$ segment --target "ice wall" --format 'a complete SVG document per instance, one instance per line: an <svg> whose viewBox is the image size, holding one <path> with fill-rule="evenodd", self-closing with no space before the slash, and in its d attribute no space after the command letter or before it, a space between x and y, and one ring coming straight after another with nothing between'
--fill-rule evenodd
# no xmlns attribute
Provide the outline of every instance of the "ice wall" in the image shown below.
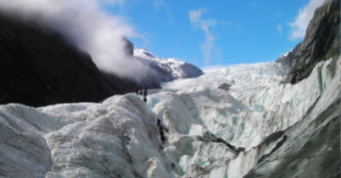
<svg viewBox="0 0 341 178"><path fill-rule="evenodd" d="M143 101L135 95L124 95L126 96L113 97L100 104L86 103L57 105L36 109L16 104L1 106L0 125L2 129L0 150L1 154L1 176L8 177L130 177L150 177L163 175L167 177L172 175L168 167L170 162L160 148L160 143L158 139L158 130Z"/></svg>
<svg viewBox="0 0 341 178"><path fill-rule="evenodd" d="M338 69L337 76L335 77L323 87L323 93L301 120L291 127L285 130L286 139L284 144L261 160L258 165L253 168L245 177L314 177L340 177L340 115L340 98L341 94L340 89L340 69ZM324 79L330 79L330 71L326 70L322 70L321 77L327 77ZM322 85L326 80L322 80Z"/></svg>
<svg viewBox="0 0 341 178"><path fill-rule="evenodd" d="M334 156L340 149L340 130L338 126L340 114L340 58L330 60L318 64L309 78L295 85L280 83L284 72L275 73L281 67L272 63L267 64L247 65L220 70L205 75L197 79L187 80L188 87L149 91L147 104L142 101L142 97L132 94L111 97L101 103L62 104L39 108L32 108L17 104L0 105L0 177L180 177L248 177L261 176L265 177L294 176L301 177L314 174L324 177L334 175L340 164L340 160ZM156 121L159 117L165 127L166 143L161 143ZM218 89L219 84L228 82L233 85L229 91ZM309 167L315 168L313 172L309 172Z"/></svg>
<svg viewBox="0 0 341 178"><path fill-rule="evenodd" d="M36 109L16 104L10 104L0 107L0 126L1 130L0 139L0 177L43 177L52 165L50 150L43 136L44 134L58 130L61 126L55 122L53 118L36 110Z"/></svg>
<svg viewBox="0 0 341 178"><path fill-rule="evenodd" d="M244 64L236 65L220 69L216 69L205 71L205 75L199 77L194 79L183 79L163 84L162 88L166 90L187 90L194 87L203 86L210 88L218 88L222 83L226 83L232 85L230 92L233 96L237 96L242 95L244 96L248 94L251 95L260 90L277 84L285 79L287 72L286 68L282 67L282 65L278 63L258 63L254 64Z"/></svg>
<svg viewBox="0 0 341 178"><path fill-rule="evenodd" d="M218 177L241 177L246 174L261 161L274 152L280 147L288 142L296 143L301 142L292 138L301 134L307 137L316 131L307 129L303 132L299 132L289 137L288 129L300 123L313 111L323 112L330 106L336 105L340 106L338 102L332 103L326 102L328 96L337 101L339 97L339 81L340 71L339 67L340 59L331 59L317 65L310 77L296 85L286 84L279 82L269 86L273 81L279 80L263 75L255 79L252 77L228 76L224 81L234 78L239 81L235 83L230 92L217 89L217 81L212 78L205 80L203 76L197 80L187 80L188 89L182 89L174 92L160 93L150 96L150 106L158 117L162 118L169 131L169 145L165 150L169 157L180 166L180 170L184 170L180 176L187 177ZM219 158L215 158L210 151L203 151L203 147L199 143L204 141L206 145L216 142L218 136L236 147L243 147L247 150L239 153L232 150L237 156L226 156L221 153ZM251 83L252 87L260 78L267 84L257 88L251 88L253 94L248 91L244 94L241 90L246 83ZM187 148L177 149L179 144L181 140L186 140ZM205 132L193 130L198 129L197 124L201 124ZM306 125L300 127L295 126L298 132L304 130ZM326 103L325 107L320 107L317 103ZM204 87L195 85L195 84L205 83ZM335 91L335 95L329 96L331 91ZM320 118L328 123L328 118ZM338 111L333 110L335 115L339 115ZM316 117L311 117L309 122L316 119ZM210 135L211 139L202 139ZM270 165L267 171L271 172Z"/></svg>

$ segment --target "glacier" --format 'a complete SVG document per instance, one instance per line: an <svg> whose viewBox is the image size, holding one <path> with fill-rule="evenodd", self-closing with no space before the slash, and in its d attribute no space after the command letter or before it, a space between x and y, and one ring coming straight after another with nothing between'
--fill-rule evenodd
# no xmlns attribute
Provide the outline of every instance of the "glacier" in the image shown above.
<svg viewBox="0 0 341 178"><path fill-rule="evenodd" d="M340 57L318 63L309 77L297 84L293 85L282 82L286 76L287 70L277 63L246 64L208 71L198 78L177 80L163 85L161 90L149 90L146 104L140 96L133 93L113 96L100 103L86 103L60 104L37 108L30 107L19 104L0 105L0 177L149 177L153 178L166 177L177 178L200 177L207 178L272 177L335 177L340 174L340 78L341 74ZM162 144L156 122L158 117L165 128L166 143ZM231 86L228 90L218 89L223 82Z"/></svg>

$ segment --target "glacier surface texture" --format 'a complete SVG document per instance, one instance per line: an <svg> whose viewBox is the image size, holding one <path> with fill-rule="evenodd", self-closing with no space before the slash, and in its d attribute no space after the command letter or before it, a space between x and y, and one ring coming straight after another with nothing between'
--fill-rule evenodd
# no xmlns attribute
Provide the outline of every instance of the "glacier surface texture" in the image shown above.
<svg viewBox="0 0 341 178"><path fill-rule="evenodd" d="M37 108L33 108L18 104L0 105L0 177L109 177L118 177L131 178L136 177L207 178L274 177L338 177L340 172L340 58L318 63L308 78L295 85L283 83L287 71L276 63L268 63L241 65L210 71L198 78L177 80L163 85L163 89L149 91L146 104L140 95L130 94L113 96L100 103L61 104ZM162 144L156 121L158 117L165 128L166 142Z"/></svg>

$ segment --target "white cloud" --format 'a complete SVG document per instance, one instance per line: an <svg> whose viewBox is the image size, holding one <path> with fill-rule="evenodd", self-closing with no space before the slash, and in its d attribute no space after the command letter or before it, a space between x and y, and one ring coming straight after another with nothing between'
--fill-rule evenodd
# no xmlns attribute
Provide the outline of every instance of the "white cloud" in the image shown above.
<svg viewBox="0 0 341 178"><path fill-rule="evenodd" d="M290 25L292 29L290 33L290 39L294 40L295 39L303 39L305 35L307 27L314 14L316 8L320 7L323 4L324 0L311 0L308 5L306 5L302 8L304 9L299 9L299 13L294 22L290 23Z"/></svg>
<svg viewBox="0 0 341 178"><path fill-rule="evenodd" d="M201 17L203 14L207 12L207 10L203 8L202 8L198 10L193 10L189 12L189 16L191 23L195 25L195 26L199 26L204 32L206 37L205 43L201 44L201 49L203 53L204 57L204 64L207 65L208 65L211 60L211 53L214 46L214 42L215 38L211 33L209 30L209 27L212 27L216 25L217 23L218 22L214 19L209 19L203 20Z"/></svg>
<svg viewBox="0 0 341 178"><path fill-rule="evenodd" d="M37 21L41 25L54 29L60 33L70 42L91 55L92 59L99 69L108 72L117 74L121 76L130 77L141 76L140 73L144 74L146 69L142 64L137 61L132 62L132 59L125 53L124 49L126 42L122 37L135 37L139 36L126 22L125 18L111 15L105 12L102 7L106 6L124 5L125 0L15 0L7 1L0 0L0 10L13 16L20 18Z"/></svg>
<svg viewBox="0 0 341 178"><path fill-rule="evenodd" d="M283 33L282 25L278 24L280 25L277 25L277 29L280 34L284 34Z"/></svg>

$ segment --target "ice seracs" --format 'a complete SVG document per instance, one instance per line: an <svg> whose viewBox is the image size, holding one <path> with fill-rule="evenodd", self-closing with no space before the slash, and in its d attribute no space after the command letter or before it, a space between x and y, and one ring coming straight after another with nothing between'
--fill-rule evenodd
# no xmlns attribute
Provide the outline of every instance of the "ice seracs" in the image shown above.
<svg viewBox="0 0 341 178"><path fill-rule="evenodd" d="M196 79L188 79L165 84L164 89L148 91L148 103L143 102L142 97L133 93L111 97L100 103L85 103L61 104L38 108L32 108L18 104L0 105L0 165L0 175L4 177L144 177L218 177L252 177L259 175L266 177L317 175L324 177L338 173L340 160L334 156L340 153L340 127L340 58L318 63L309 77L295 85L281 83L285 71L280 64L272 63L239 65L210 72ZM156 121L159 117L165 128L166 143L162 145ZM218 89L220 83L228 83L232 85L229 90ZM188 82L186 87L178 86L184 81Z"/></svg>
<svg viewBox="0 0 341 178"><path fill-rule="evenodd" d="M220 69L214 69L205 71L205 75L199 77L194 79L183 79L170 82L163 84L162 87L164 89L179 90L184 89L188 89L193 87L202 86L213 88L218 88L221 84L225 83L231 85L230 90L232 95L236 96L242 93L243 95L247 94L253 94L263 89L274 85L278 85L282 81L284 80L287 70L278 63L271 62L269 63L244 64L227 67Z"/></svg>

